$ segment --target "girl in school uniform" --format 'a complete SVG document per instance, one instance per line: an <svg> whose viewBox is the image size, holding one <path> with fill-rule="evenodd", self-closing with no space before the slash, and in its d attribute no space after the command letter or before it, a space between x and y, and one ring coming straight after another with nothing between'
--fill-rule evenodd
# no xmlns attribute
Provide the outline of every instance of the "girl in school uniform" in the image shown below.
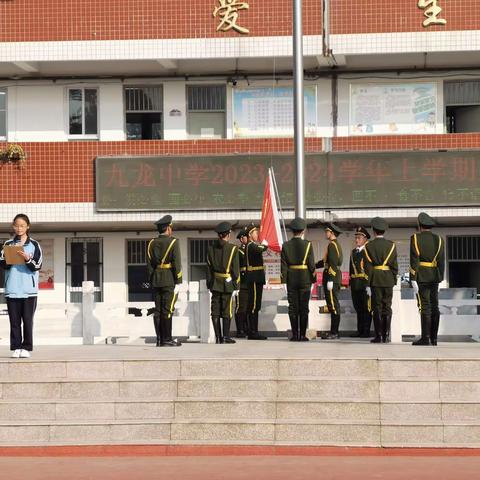
<svg viewBox="0 0 480 480"><path fill-rule="evenodd" d="M42 251L39 243L29 236L30 220L26 214L17 214L13 221L14 238L6 241L0 252L0 266L6 270L5 281L5 293L10 323L10 346L12 358L29 358L33 349L33 320L37 302L39 274L42 263ZM7 264L4 250L5 246L19 246L24 247L15 253L23 259L22 263Z"/></svg>

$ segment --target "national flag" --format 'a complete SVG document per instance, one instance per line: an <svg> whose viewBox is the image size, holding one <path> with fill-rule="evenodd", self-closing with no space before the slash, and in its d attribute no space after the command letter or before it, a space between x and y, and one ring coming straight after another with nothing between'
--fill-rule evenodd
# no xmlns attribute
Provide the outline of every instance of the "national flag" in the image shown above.
<svg viewBox="0 0 480 480"><path fill-rule="evenodd" d="M275 192L273 178L273 173L272 169L269 169L265 186L259 237L259 241L267 240L270 249L276 252L281 252L283 240L280 225L279 214Z"/></svg>

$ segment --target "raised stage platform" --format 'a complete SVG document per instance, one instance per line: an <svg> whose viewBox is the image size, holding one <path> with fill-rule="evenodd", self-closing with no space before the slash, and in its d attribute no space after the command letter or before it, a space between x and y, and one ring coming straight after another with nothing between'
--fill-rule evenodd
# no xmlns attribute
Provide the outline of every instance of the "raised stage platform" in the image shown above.
<svg viewBox="0 0 480 480"><path fill-rule="evenodd" d="M186 344L180 348L157 348L152 345L45 346L36 348L31 359L10 360L7 347L0 348L0 445L145 444L312 445L408 447L480 447L480 345L473 343L451 343L433 347L414 347L410 345L373 345L360 340L329 342L317 340L309 343L297 343L272 339L265 342L240 340L234 345Z"/></svg>

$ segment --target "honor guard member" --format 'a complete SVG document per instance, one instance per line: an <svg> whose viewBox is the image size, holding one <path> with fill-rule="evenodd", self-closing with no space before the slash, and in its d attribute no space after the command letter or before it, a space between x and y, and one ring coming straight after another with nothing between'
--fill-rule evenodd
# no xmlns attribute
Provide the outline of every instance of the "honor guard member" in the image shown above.
<svg viewBox="0 0 480 480"><path fill-rule="evenodd" d="M364 249L366 244L370 238L369 232L363 227L357 227L354 234L356 247L351 252L349 273L350 279L349 283L351 291L352 300L357 316L357 335L353 335L363 338L370 338L371 316L371 305L370 298L367 294L368 276L365 270L365 265L366 259Z"/></svg>
<svg viewBox="0 0 480 480"><path fill-rule="evenodd" d="M430 340L432 345L437 345L437 338L440 316L438 304L438 284L443 281L445 266L445 252L443 239L431 231L436 222L426 213L422 212L418 216L419 233L412 235L410 243L410 280L416 296L421 317L421 338L413 343L413 345L428 345Z"/></svg>
<svg viewBox="0 0 480 480"><path fill-rule="evenodd" d="M216 339L216 343L235 343L235 340L230 338L230 325L233 312L233 297L237 296L240 277L238 250L236 246L229 243L231 230L231 225L227 222L221 222L214 230L219 236L208 249L207 260L207 285L212 294L211 301L211 316Z"/></svg>
<svg viewBox="0 0 480 480"><path fill-rule="evenodd" d="M390 331L392 312L391 303L392 305L393 288L396 284L398 271L397 254L395 243L384 238L384 233L388 228L388 224L383 218L375 217L371 223L375 236L374 240L368 242L364 249L367 260L366 268L368 276L368 284L367 291L371 299L375 332L375 337L370 341L373 343L386 343L390 342Z"/></svg>
<svg viewBox="0 0 480 480"><path fill-rule="evenodd" d="M172 236L172 216L166 215L155 223L159 232L159 236L148 243L147 252L148 261L147 265L150 283L154 293L155 308L154 317L154 323L157 339L157 346L180 346L181 344L178 340L172 338L172 318L178 293L179 287L182 282L181 254L178 240Z"/></svg>
<svg viewBox="0 0 480 480"><path fill-rule="evenodd" d="M289 305L288 309L292 333L291 341L307 341L306 332L308 324L309 304L311 290L311 286L315 281L315 265L313 249L311 242L304 240L304 232L307 224L303 218L297 217L290 224L290 228L293 232L293 238L283 244L281 254L281 281L287 285L287 296Z"/></svg>
<svg viewBox="0 0 480 480"><path fill-rule="evenodd" d="M243 229L238 233L237 238L240 242L240 246L238 248L240 271L240 287L238 295L236 298L236 309L235 313L236 331L236 338L245 338L247 335L247 319L248 297L248 288L246 278L246 265L245 250L248 239L248 235L247 230Z"/></svg>
<svg viewBox="0 0 480 480"><path fill-rule="evenodd" d="M263 254L268 248L268 243L265 239L261 244L257 244L259 232L258 228L252 224L246 228L248 235L248 241L245 249L246 265L246 278L248 290L248 340L266 340L266 337L258 333L258 318L261 307L262 300L263 288L266 282L265 275L265 270L263 258Z"/></svg>
<svg viewBox="0 0 480 480"><path fill-rule="evenodd" d="M325 253L323 259L316 263L316 268L324 268L322 283L328 310L331 316L331 325L330 332L321 338L325 339L339 339L340 311L340 305L338 297L338 293L340 289L342 280L342 273L340 269L343 261L343 254L342 249L336 238L343 232L339 227L332 223L325 224L325 237L329 242Z"/></svg>

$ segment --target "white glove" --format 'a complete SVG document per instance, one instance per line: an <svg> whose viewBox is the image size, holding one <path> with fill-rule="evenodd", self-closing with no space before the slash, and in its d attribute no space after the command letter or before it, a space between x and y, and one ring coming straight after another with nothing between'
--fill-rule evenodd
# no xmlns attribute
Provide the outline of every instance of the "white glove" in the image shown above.
<svg viewBox="0 0 480 480"><path fill-rule="evenodd" d="M332 291L333 289L333 281L328 281L327 284L327 289L328 291Z"/></svg>
<svg viewBox="0 0 480 480"><path fill-rule="evenodd" d="M370 286L366 286L366 292L368 297L371 297L371 288Z"/></svg>
<svg viewBox="0 0 480 480"><path fill-rule="evenodd" d="M411 280L412 287L415 295L417 295L419 292L419 287L417 281L413 280L412 282Z"/></svg>
<svg viewBox="0 0 480 480"><path fill-rule="evenodd" d="M239 290L234 290L232 293L232 297L234 298L238 296L239 292Z"/></svg>
<svg viewBox="0 0 480 480"><path fill-rule="evenodd" d="M261 243L263 245L268 247L269 244L267 240L265 239L263 239Z"/></svg>
<svg viewBox="0 0 480 480"><path fill-rule="evenodd" d="M179 293L180 289L180 284L176 284L174 287L174 294L177 295Z"/></svg>

